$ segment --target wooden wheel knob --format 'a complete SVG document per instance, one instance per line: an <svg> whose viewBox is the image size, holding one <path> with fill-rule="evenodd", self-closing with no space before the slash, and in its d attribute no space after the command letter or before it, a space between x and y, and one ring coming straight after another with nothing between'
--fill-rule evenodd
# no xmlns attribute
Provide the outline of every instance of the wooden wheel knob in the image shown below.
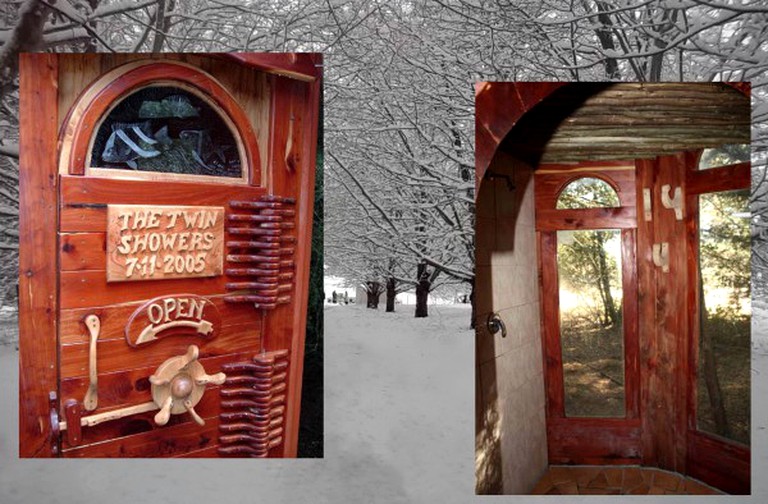
<svg viewBox="0 0 768 504"><path fill-rule="evenodd" d="M152 386L152 399L161 410L155 415L155 422L159 425L165 425L172 415L188 412L198 425L205 425L204 421L194 408L203 396L207 384L222 384L226 378L225 374L220 372L209 376L198 360L199 350L197 346L191 344L184 355L179 355L166 360L149 379Z"/></svg>

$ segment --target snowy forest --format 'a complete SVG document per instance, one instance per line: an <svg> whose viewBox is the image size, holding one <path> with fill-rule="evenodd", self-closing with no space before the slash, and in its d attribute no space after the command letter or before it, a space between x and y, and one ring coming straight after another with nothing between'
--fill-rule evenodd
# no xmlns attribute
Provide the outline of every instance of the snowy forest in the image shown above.
<svg viewBox="0 0 768 504"><path fill-rule="evenodd" d="M768 134L768 7L762 0L385 0L276 0L239 2L227 0L6 0L0 7L0 83L2 90L0 121L0 244L4 259L0 264L0 302L8 307L16 304L18 240L18 53L31 51L128 52L314 51L324 53L324 217L325 273L391 296L408 289L417 291L416 316L426 316L428 294L444 287L471 293L474 280L474 82L496 80L539 81L752 81L754 189L752 199L755 280L768 276L768 182L765 171ZM766 296L765 282L755 282L755 296Z"/></svg>

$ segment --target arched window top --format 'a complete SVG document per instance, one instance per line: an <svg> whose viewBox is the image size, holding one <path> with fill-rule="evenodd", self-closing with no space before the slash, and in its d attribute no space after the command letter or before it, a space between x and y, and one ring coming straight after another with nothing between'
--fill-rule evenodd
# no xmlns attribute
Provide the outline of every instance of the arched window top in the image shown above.
<svg viewBox="0 0 768 504"><path fill-rule="evenodd" d="M94 136L90 153L90 167L184 175L200 175L235 178L243 178L243 166L236 138L222 115L211 102L183 87L165 83L140 88L121 98L105 117Z"/></svg>
<svg viewBox="0 0 768 504"><path fill-rule="evenodd" d="M727 144L714 148L710 148L703 151L699 161L698 169L701 170L750 161L750 144Z"/></svg>
<svg viewBox="0 0 768 504"><path fill-rule="evenodd" d="M583 177L570 182L563 188L558 197L556 207L558 209L575 209L594 208L619 207L620 203L618 195L611 185L601 179L594 177Z"/></svg>

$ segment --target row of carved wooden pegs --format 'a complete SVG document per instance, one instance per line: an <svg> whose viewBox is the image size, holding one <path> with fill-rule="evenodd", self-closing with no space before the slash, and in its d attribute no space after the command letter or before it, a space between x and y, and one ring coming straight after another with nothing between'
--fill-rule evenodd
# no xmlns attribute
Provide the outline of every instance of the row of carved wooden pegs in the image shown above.
<svg viewBox="0 0 768 504"><path fill-rule="evenodd" d="M265 195L254 201L229 201L230 208L235 212L228 215L227 230L231 238L227 242L227 276L236 278L226 284L226 289L232 293L223 298L228 302L242 302L253 303L256 308L272 309L281 304L290 303L290 292L293 288L294 268L295 236L289 234L295 227L295 199L269 195Z"/></svg>
<svg viewBox="0 0 768 504"><path fill-rule="evenodd" d="M221 366L227 377L220 391L222 398L221 405L219 447L219 455L245 456L265 458L271 449L279 446L283 441L283 429L286 394L286 380L289 361L289 353L287 349L260 354L254 357L252 362L232 363Z"/></svg>

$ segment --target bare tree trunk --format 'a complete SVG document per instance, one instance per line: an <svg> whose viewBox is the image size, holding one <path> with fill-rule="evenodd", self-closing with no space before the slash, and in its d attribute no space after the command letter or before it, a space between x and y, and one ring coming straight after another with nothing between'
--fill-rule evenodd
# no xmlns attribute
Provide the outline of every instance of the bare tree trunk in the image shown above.
<svg viewBox="0 0 768 504"><path fill-rule="evenodd" d="M713 418L715 426L715 433L724 437L730 437L731 433L727 418L720 384L717 369L717 363L711 333L704 326L707 314L700 278L699 282L700 302L700 347L699 358L701 362L701 370L703 374Z"/></svg>
<svg viewBox="0 0 768 504"><path fill-rule="evenodd" d="M429 274L427 270L427 265L423 263L420 263L417 268L417 276L418 282L416 288L416 302L415 317L417 318L428 317L428 304L427 304L431 283L429 279Z"/></svg>
<svg viewBox="0 0 768 504"><path fill-rule="evenodd" d="M92 37L88 39L84 52L89 53L93 53L97 52L97 41ZM97 9L100 0L88 0L88 3L92 13L94 11ZM89 26L95 31L97 31L97 20L92 20L94 21L89 22Z"/></svg>
<svg viewBox="0 0 768 504"><path fill-rule="evenodd" d="M167 33L170 28L170 19L166 14L174 8L174 0L158 0L156 11L155 27L156 29L154 37L152 51L155 52L161 52L165 43Z"/></svg>
<svg viewBox="0 0 768 504"><path fill-rule="evenodd" d="M6 86L10 86L18 72L18 53L23 52L36 52L43 48L43 28L47 18L49 9L39 0L29 0L20 8L18 21L9 38L0 49L0 83L3 93L7 92Z"/></svg>
<svg viewBox="0 0 768 504"><path fill-rule="evenodd" d="M379 282L373 281L369 281L366 285L367 304L367 308L376 309L378 308L379 299L381 292L381 286Z"/></svg>
<svg viewBox="0 0 768 504"><path fill-rule="evenodd" d="M596 3L598 14L595 32L602 48L608 53L613 53L616 49L613 37L613 23L611 17L605 12L611 10L611 6L603 1L597 1ZM620 74L617 60L615 58L605 57L604 63L607 80L619 80ZM589 10L587 3L583 2L585 9Z"/></svg>
<svg viewBox="0 0 768 504"><path fill-rule="evenodd" d="M388 277L386 285L386 312L395 312L396 285L396 281L394 277Z"/></svg>

